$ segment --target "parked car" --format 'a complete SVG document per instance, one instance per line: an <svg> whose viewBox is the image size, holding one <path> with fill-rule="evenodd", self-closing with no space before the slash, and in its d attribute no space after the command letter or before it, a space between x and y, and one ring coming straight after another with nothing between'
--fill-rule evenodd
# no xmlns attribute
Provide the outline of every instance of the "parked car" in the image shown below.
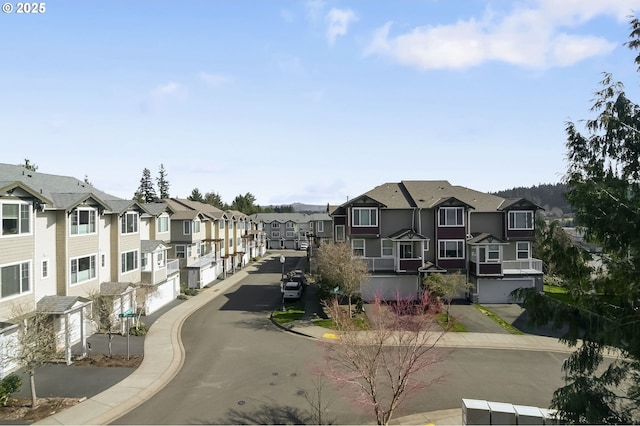
<svg viewBox="0 0 640 426"><path fill-rule="evenodd" d="M307 242L304 241L299 243L299 249L302 250L307 250L308 248L308 242Z"/></svg>
<svg viewBox="0 0 640 426"><path fill-rule="evenodd" d="M290 281L286 282L284 286L283 299L300 299L302 295L304 285L299 281Z"/></svg>
<svg viewBox="0 0 640 426"><path fill-rule="evenodd" d="M307 282L304 272L301 270L292 270L289 274L289 280L292 281L298 281L302 282L303 286L307 284Z"/></svg>

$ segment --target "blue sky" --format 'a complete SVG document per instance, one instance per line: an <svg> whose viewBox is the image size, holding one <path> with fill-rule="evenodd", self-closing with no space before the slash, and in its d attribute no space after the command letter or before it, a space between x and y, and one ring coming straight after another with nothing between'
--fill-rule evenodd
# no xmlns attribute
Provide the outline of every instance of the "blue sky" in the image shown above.
<svg viewBox="0 0 640 426"><path fill-rule="evenodd" d="M236 195L252 192L260 204L284 204L294 202L339 204L387 181L443 179L484 192L560 181L565 171L565 122L590 118L591 99L605 70L624 83L629 94L637 92L638 77L633 52L623 46L630 32L628 16L640 7L640 0L572 0L490 1L475 0L241 1L46 1L43 15L0 14L0 162L18 164L28 157L42 172L87 178L101 190L131 199L145 167L155 176L161 163L167 171L172 196L187 197L193 188L217 192L229 203Z"/></svg>

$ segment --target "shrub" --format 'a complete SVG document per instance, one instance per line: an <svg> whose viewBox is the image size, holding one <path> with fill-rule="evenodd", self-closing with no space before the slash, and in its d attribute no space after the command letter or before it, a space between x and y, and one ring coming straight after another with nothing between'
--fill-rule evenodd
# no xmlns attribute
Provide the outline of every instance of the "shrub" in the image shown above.
<svg viewBox="0 0 640 426"><path fill-rule="evenodd" d="M130 326L129 333L130 335L139 336L143 336L147 334L148 329L146 325L142 322L137 322L136 324L131 327Z"/></svg>
<svg viewBox="0 0 640 426"><path fill-rule="evenodd" d="M6 406L11 394L18 391L21 387L22 383L20 377L16 375L9 375L0 381L0 405Z"/></svg>

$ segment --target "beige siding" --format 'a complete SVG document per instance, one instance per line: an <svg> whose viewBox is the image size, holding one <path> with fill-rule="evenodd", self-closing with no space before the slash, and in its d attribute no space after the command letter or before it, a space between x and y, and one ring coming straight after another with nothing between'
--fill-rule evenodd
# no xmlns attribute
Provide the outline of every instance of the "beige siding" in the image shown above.
<svg viewBox="0 0 640 426"><path fill-rule="evenodd" d="M36 306L33 293L30 293L5 300L0 303L0 320L4 321L12 319L21 314L34 311Z"/></svg>
<svg viewBox="0 0 640 426"><path fill-rule="evenodd" d="M56 232L58 225L55 220L57 216L55 212L49 211L38 213L35 224L36 233L33 281L33 289L36 301L41 299L44 295L57 295L57 274L57 261ZM42 266L43 260L47 260L48 276L44 278L42 276Z"/></svg>
<svg viewBox="0 0 640 426"><path fill-rule="evenodd" d="M0 237L0 253L2 253L0 260L0 264L16 263L20 261L31 260L34 255L35 238L31 235L27 236L13 237Z"/></svg>
<svg viewBox="0 0 640 426"><path fill-rule="evenodd" d="M99 252L99 238L97 233L95 234L86 235L78 236L73 236L69 237L68 246L68 256L70 259L90 254Z"/></svg>

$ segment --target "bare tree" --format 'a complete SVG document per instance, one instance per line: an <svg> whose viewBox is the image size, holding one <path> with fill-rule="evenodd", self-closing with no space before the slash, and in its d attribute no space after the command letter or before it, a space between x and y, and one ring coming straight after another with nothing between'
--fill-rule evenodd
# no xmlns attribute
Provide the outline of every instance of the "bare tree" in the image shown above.
<svg viewBox="0 0 640 426"><path fill-rule="evenodd" d="M327 378L324 372L318 370L313 373L314 378L312 384L313 387L311 391L304 390L304 396L312 411L311 418L314 423L318 425L328 424L332 424L333 421L324 417L325 412L333 403L335 399L324 400L324 391L326 384L326 380Z"/></svg>
<svg viewBox="0 0 640 426"><path fill-rule="evenodd" d="M442 352L433 350L444 332L437 322L435 316L433 298L426 293L419 301L401 300L387 303L377 299L373 302L370 317L370 330L362 331L355 327L352 320L340 308L336 299L326 305L335 321L339 337L334 343L324 343L327 366L327 375L336 381L339 385L347 387L355 401L374 412L377 424L388 425L395 411L407 397L440 381L444 376L434 368L443 358Z"/></svg>
<svg viewBox="0 0 640 426"><path fill-rule="evenodd" d="M446 312L447 326L449 323L449 316L451 303L453 299L463 296L465 292L471 288L471 284L467 281L466 277L459 272L456 272L451 274L433 273L424 278L424 283L429 291L439 297L446 302Z"/></svg>
<svg viewBox="0 0 640 426"><path fill-rule="evenodd" d="M21 313L25 310L19 307L15 309L15 316L21 320L21 325L16 343L16 347L9 351L8 357L19 366L28 374L30 386L32 403L32 408L37 407L37 397L35 381L35 373L38 368L53 360L57 352L55 334L52 316L36 312L32 312L27 314Z"/></svg>
<svg viewBox="0 0 640 426"><path fill-rule="evenodd" d="M99 331L107 335L108 339L108 355L110 359L112 356L112 342L114 334L118 333L118 324L115 319L115 315L113 310L114 302L113 296L102 295L98 292L89 294L89 296L92 301L93 313L93 318L98 323Z"/></svg>
<svg viewBox="0 0 640 426"><path fill-rule="evenodd" d="M351 247L345 243L327 243L321 245L317 251L318 270L322 280L329 282L339 287L340 291L348 298L349 310L349 315L351 315L352 309L352 298L360 293L360 286L367 275L367 266L365 262L358 258L354 258Z"/></svg>

